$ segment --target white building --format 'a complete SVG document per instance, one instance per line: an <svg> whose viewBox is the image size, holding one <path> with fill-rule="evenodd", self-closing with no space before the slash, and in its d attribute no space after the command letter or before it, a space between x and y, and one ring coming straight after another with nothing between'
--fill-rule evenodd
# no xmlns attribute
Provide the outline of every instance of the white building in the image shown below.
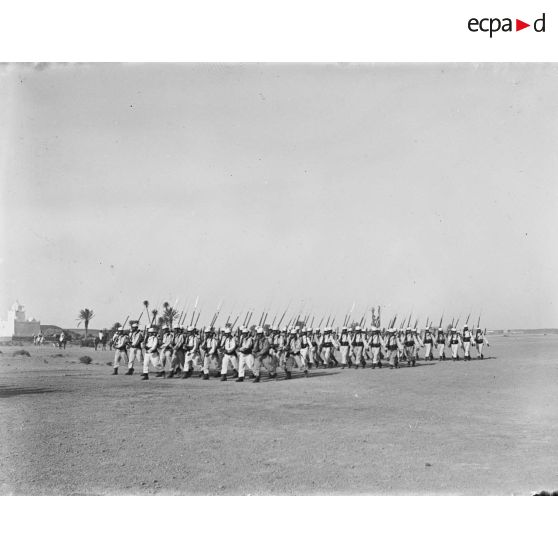
<svg viewBox="0 0 558 558"><path fill-rule="evenodd" d="M24 307L16 301L8 312L8 320L0 320L0 340L10 340L14 338L31 338L35 335L39 334L41 330L39 321L33 318L26 319L26 316Z"/></svg>

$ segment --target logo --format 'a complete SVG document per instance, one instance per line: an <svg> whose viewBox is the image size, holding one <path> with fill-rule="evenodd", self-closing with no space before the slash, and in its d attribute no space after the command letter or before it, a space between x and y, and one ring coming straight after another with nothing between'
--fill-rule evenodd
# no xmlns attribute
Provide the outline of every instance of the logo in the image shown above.
<svg viewBox="0 0 558 558"><path fill-rule="evenodd" d="M541 17L535 20L532 25L523 21L520 19L515 18L515 30L513 24L513 18L480 18L482 19L474 18L469 19L468 26L469 31L476 33L479 32L489 33L490 39L496 32L517 32L530 27L537 33L545 32L545 13L543 13Z"/></svg>

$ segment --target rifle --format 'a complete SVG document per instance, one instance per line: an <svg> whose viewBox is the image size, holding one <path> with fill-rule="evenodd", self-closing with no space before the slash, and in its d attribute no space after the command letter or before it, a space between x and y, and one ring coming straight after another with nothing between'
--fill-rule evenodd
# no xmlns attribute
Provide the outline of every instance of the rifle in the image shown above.
<svg viewBox="0 0 558 558"><path fill-rule="evenodd" d="M128 315L124 323L124 324L120 327L125 328L127 322L129 318L129 315Z"/></svg>
<svg viewBox="0 0 558 558"><path fill-rule="evenodd" d="M138 327L140 322L140 321L144 311L142 309L142 311L137 321Z"/></svg>
<svg viewBox="0 0 558 558"><path fill-rule="evenodd" d="M240 316L241 315L237 316L237 317L231 327L231 333L234 328Z"/></svg>
<svg viewBox="0 0 558 558"><path fill-rule="evenodd" d="M250 310L248 310L246 314L245 318L243 322L243 327L246 327L247 322L250 312Z"/></svg>
<svg viewBox="0 0 558 558"><path fill-rule="evenodd" d="M196 312L199 299L199 295L196 299L196 301L194 307L190 324L191 327L193 324L194 317Z"/></svg>
<svg viewBox="0 0 558 558"><path fill-rule="evenodd" d="M324 317L322 317L318 325L318 328L316 329L320 329L324 319Z"/></svg>

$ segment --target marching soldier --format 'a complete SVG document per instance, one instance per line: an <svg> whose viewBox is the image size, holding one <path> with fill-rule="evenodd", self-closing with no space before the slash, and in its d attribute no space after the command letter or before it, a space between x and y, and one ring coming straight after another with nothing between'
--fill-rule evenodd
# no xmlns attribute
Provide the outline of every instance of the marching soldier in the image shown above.
<svg viewBox="0 0 558 558"><path fill-rule="evenodd" d="M221 381L226 381L227 377L228 367L231 363L233 367L236 370L238 366L236 353L237 345L236 339L232 336L230 328L225 328L224 333L224 337L222 343L223 350L224 352L222 361L221 376Z"/></svg>
<svg viewBox="0 0 558 558"><path fill-rule="evenodd" d="M323 363L320 357L318 347L318 340L320 336L320 330L316 329L313 333L310 329L311 346L311 350L310 352L312 361L317 368L324 364Z"/></svg>
<svg viewBox="0 0 558 558"><path fill-rule="evenodd" d="M267 359L270 355L271 346L268 339L264 335L264 331L262 327L258 327L256 331L256 336L253 344L254 372L255 376L254 381L256 383L260 381L260 371L262 366L264 366L264 359ZM269 376L271 378L277 375L271 372L270 371Z"/></svg>
<svg viewBox="0 0 558 558"><path fill-rule="evenodd" d="M320 356L323 362L324 367L328 368L332 366L331 354L335 347L336 342L332 333L332 329L328 327L324 331L324 333L320 341Z"/></svg>
<svg viewBox="0 0 558 558"><path fill-rule="evenodd" d="M340 354L341 364L342 370L347 366L351 369L351 363L349 351L351 342L347 327L343 326L341 332L340 336L338 341Z"/></svg>
<svg viewBox="0 0 558 558"><path fill-rule="evenodd" d="M209 328L205 328L205 338L202 345L203 355L203 380L209 380L210 365L213 363L217 369L219 362L217 352L218 344L213 331Z"/></svg>
<svg viewBox="0 0 558 558"><path fill-rule="evenodd" d="M245 368L248 367L252 373L254 370L254 358L252 353L253 347L253 340L247 328L243 328L240 339L240 345L238 349L239 363L237 382L243 382L245 375Z"/></svg>
<svg viewBox="0 0 558 558"><path fill-rule="evenodd" d="M456 361L459 360L458 348L461 342L460 335L457 331L455 327L452 327L450 333L448 341L451 349L452 355L452 361Z"/></svg>
<svg viewBox="0 0 558 558"><path fill-rule="evenodd" d="M311 341L308 335L306 328L302 328L302 334L300 337L300 354L301 358L304 362L307 367L312 365L313 359L311 355Z"/></svg>
<svg viewBox="0 0 558 558"><path fill-rule="evenodd" d="M374 326L372 329L372 333L369 341L369 345L371 350L372 358L372 369L375 369L377 367L382 368L382 364L380 354L383 342L382 337L380 331L378 327Z"/></svg>
<svg viewBox="0 0 558 558"><path fill-rule="evenodd" d="M156 377L160 377L165 375L166 369L168 364L172 372L172 364L171 364L173 352L173 342L174 338L173 334L170 330L168 325L163 325L162 330L162 337L160 347L160 362L162 370L156 374Z"/></svg>
<svg viewBox="0 0 558 558"><path fill-rule="evenodd" d="M289 340L286 327L281 331L276 338L275 345L277 346L278 356L278 364L286 373L287 369L288 343Z"/></svg>
<svg viewBox="0 0 558 558"><path fill-rule="evenodd" d="M471 345L471 332L470 332L467 324L463 327L462 338L462 342L464 353L464 361L471 361L470 351Z"/></svg>
<svg viewBox="0 0 558 558"><path fill-rule="evenodd" d="M400 342L397 332L394 328L389 328L386 343L386 347L388 354L388 358L390 366L390 369L399 368L399 364Z"/></svg>
<svg viewBox="0 0 558 558"><path fill-rule="evenodd" d="M148 330L148 336L145 345L145 352L143 364L143 371L140 380L149 380L149 365L151 364L155 367L158 376L161 373L162 369L161 361L159 355L160 342L155 328L151 326Z"/></svg>
<svg viewBox="0 0 558 558"><path fill-rule="evenodd" d="M354 335L350 339L350 343L352 351L352 357L357 370L360 366L365 367L365 363L363 355L365 337L360 326L356 326Z"/></svg>
<svg viewBox="0 0 558 558"><path fill-rule="evenodd" d="M138 323L134 321L131 325L131 330L129 342L130 346L128 353L128 370L125 375L132 375L134 371L133 365L136 359L139 365L142 361L142 344L144 340L144 337L142 333L138 328Z"/></svg>
<svg viewBox="0 0 558 558"><path fill-rule="evenodd" d="M188 333L186 339L186 344L185 359L184 372L181 378L187 378L191 376L193 372L198 352L199 352L199 339L193 326L188 326Z"/></svg>
<svg viewBox="0 0 558 558"><path fill-rule="evenodd" d="M122 360L126 361L127 355L127 348L129 341L128 335L125 332L124 328L120 327L117 331L114 340L115 353L113 366L114 370L112 375L117 375L119 366Z"/></svg>
<svg viewBox="0 0 558 558"><path fill-rule="evenodd" d="M474 341L477 351L477 359L484 359L483 350L485 341L486 341L485 337L483 334L482 330L478 327L477 327L475 335ZM486 345L489 346L488 342L486 342Z"/></svg>
<svg viewBox="0 0 558 558"><path fill-rule="evenodd" d="M301 341L298 334L296 329L292 329L288 344L288 351L290 355L292 355L298 368L303 371L305 377L309 376L308 375L308 368L306 362L303 358L301 354ZM290 371L286 370L286 379L291 379L292 376Z"/></svg>
<svg viewBox="0 0 558 558"><path fill-rule="evenodd" d="M422 342L425 348L425 360L433 360L433 346L434 340L430 328L426 328L423 333Z"/></svg>
<svg viewBox="0 0 558 558"><path fill-rule="evenodd" d="M61 348L65 349L66 347L67 339L66 335L64 331L61 331L60 335L59 336L59 348Z"/></svg>
<svg viewBox="0 0 558 558"><path fill-rule="evenodd" d="M440 326L438 329L436 340L437 348L439 353L439 357L438 360L446 360L445 352L446 338L443 330Z"/></svg>
<svg viewBox="0 0 558 558"><path fill-rule="evenodd" d="M186 338L183 331L183 328L178 325L174 327L173 345L173 349L171 361L171 370L167 377L172 379L175 375L178 376L182 372L184 372L185 356L185 348Z"/></svg>
<svg viewBox="0 0 558 558"><path fill-rule="evenodd" d="M416 362L416 348L417 340L415 334L411 329L412 328L407 328L405 333L404 340L404 344L407 363L408 366L415 366Z"/></svg>

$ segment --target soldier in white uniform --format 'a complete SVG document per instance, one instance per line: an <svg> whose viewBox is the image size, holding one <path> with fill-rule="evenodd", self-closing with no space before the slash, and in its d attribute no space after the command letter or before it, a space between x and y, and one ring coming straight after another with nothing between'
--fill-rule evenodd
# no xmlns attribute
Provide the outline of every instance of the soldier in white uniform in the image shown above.
<svg viewBox="0 0 558 558"><path fill-rule="evenodd" d="M388 352L388 356L390 367L390 369L399 368L399 364L400 344L399 336L394 328L389 328L386 343L386 348Z"/></svg>
<svg viewBox="0 0 558 558"><path fill-rule="evenodd" d="M459 360L458 350L461 343L460 335L457 331L455 327L452 327L450 333L448 340L448 343L451 349L452 355L452 360L455 361Z"/></svg>
<svg viewBox="0 0 558 558"><path fill-rule="evenodd" d="M332 333L332 329L328 327L324 331L324 333L321 339L320 348L320 356L326 368L331 367L332 365L331 355L333 350L335 349L336 342Z"/></svg>
<svg viewBox="0 0 558 558"><path fill-rule="evenodd" d="M416 362L416 356L418 341L415 332L412 331L411 328L407 328L405 334L403 343L404 343L406 358L408 366L415 366Z"/></svg>
<svg viewBox="0 0 558 558"><path fill-rule="evenodd" d="M193 326L188 326L188 332L186 338L185 365L184 373L182 377L185 378L189 377L192 375L196 361L197 356L199 351L200 341L195 329Z"/></svg>
<svg viewBox="0 0 558 558"><path fill-rule="evenodd" d="M247 328L243 328L237 353L238 353L239 363L237 382L242 382L244 381L246 366L253 372L254 370L254 358L252 353L253 349L253 340Z"/></svg>
<svg viewBox="0 0 558 558"><path fill-rule="evenodd" d="M438 329L436 340L437 347L439 354L439 360L446 360L445 352L446 338L443 330L440 326Z"/></svg>
<svg viewBox="0 0 558 558"><path fill-rule="evenodd" d="M161 361L159 355L159 347L160 343L155 328L150 327L148 331L148 336L145 345L145 352L143 364L143 371L140 380L149 380L149 364L153 365L159 374L162 370Z"/></svg>
<svg viewBox="0 0 558 558"><path fill-rule="evenodd" d="M311 366L311 341L308 335L306 328L302 328L302 333L299 338L300 340L300 355L306 366Z"/></svg>
<svg viewBox="0 0 558 558"><path fill-rule="evenodd" d="M288 338L287 329L286 327L275 337L275 342L278 359L278 366L286 372L287 368L286 363L287 359L288 345Z"/></svg>
<svg viewBox="0 0 558 558"><path fill-rule="evenodd" d="M369 344L372 356L372 368L374 369L377 367L382 368L382 363L380 358L380 354L383 342L382 337L380 331L378 327L374 326L372 329L372 333L369 342Z"/></svg>
<svg viewBox="0 0 558 558"><path fill-rule="evenodd" d="M253 370L255 376L254 383L258 383L260 380L260 375L262 366L265 367L264 361L270 357L270 352L271 346L268 339L264 335L264 331L262 327L258 327L256 331L256 336L254 340L252 349L254 360L254 366ZM271 371L268 376L274 377L274 375Z"/></svg>
<svg viewBox="0 0 558 558"><path fill-rule="evenodd" d="M350 343L352 356L352 360L355 365L356 369L357 369L361 366L365 367L365 362L363 358L364 345L365 337L360 326L357 326L354 334L350 339Z"/></svg>
<svg viewBox="0 0 558 558"><path fill-rule="evenodd" d="M470 352L472 339L471 338L471 332L470 332L467 324L465 324L463 328L462 337L462 342L464 353L464 361L470 361L471 359Z"/></svg>
<svg viewBox="0 0 558 558"><path fill-rule="evenodd" d="M236 371L238 366L236 353L237 345L236 339L232 336L230 328L225 328L224 333L224 337L222 343L223 351L223 355L221 371L221 381L226 381L227 379L228 367L230 363Z"/></svg>
<svg viewBox="0 0 558 558"><path fill-rule="evenodd" d="M160 361L162 370L155 375L158 377L164 376L167 369L167 364L172 372L172 364L171 364L173 353L173 342L174 338L173 334L170 330L168 325L164 325L162 328L162 338L160 346Z"/></svg>
<svg viewBox="0 0 558 558"><path fill-rule="evenodd" d="M205 328L205 338L202 345L203 357L203 380L209 380L210 367L212 364L217 368L219 363L217 353L218 344L213 331L209 328Z"/></svg>
<svg viewBox="0 0 558 558"><path fill-rule="evenodd" d="M425 360L433 360L433 349L434 339L432 334L430 328L426 328L423 333L422 342L425 348Z"/></svg>
<svg viewBox="0 0 558 558"><path fill-rule="evenodd" d="M119 366L122 361L126 362L127 358L127 348L129 341L128 335L125 332L124 328L120 327L117 332L115 336L113 345L115 349L114 364L113 363L114 370L112 375L117 375Z"/></svg>
<svg viewBox="0 0 558 558"><path fill-rule="evenodd" d="M308 375L308 368L305 361L302 357L301 352L301 341L295 328L291 332L288 343L288 350L289 354L293 357L298 368L303 371L305 377L309 376ZM286 379L291 379L292 376L290 371L286 370Z"/></svg>
<svg viewBox="0 0 558 558"><path fill-rule="evenodd" d="M339 343L339 347L341 362L342 369L345 369L346 366L351 367L350 354L350 337L348 332L347 327L343 326L341 332L338 342Z"/></svg>
<svg viewBox="0 0 558 558"><path fill-rule="evenodd" d="M485 341L487 346L489 345L482 331L478 326L475 333L474 341L477 351L477 359L484 359L483 350Z"/></svg>
<svg viewBox="0 0 558 558"><path fill-rule="evenodd" d="M173 351L171 361L171 370L167 378L172 378L179 375L180 373L184 371L185 357L185 348L186 338L182 328L178 325L174 327L173 346Z"/></svg>
<svg viewBox="0 0 558 558"><path fill-rule="evenodd" d="M134 321L131 325L131 330L129 342L130 346L128 353L128 370L125 375L132 375L134 371L133 365L136 360L140 365L142 361L142 346L144 339L143 333L138 329L138 323Z"/></svg>

